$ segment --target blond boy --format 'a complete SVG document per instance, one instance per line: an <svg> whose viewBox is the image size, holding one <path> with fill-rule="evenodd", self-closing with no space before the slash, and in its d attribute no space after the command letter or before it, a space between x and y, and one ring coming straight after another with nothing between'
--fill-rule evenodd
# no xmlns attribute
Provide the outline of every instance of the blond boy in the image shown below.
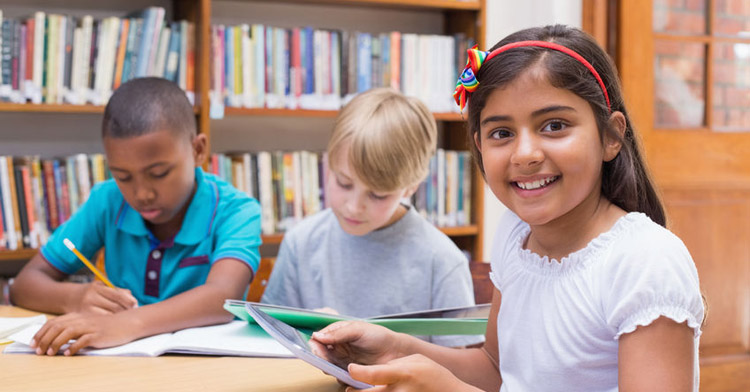
<svg viewBox="0 0 750 392"><path fill-rule="evenodd" d="M267 303L313 309L328 308L342 314L359 317L367 317L385 314L473 305L473 288L466 258L452 241L402 200L411 196L428 173L429 160L436 150L437 131L434 119L423 103L390 89L374 89L358 96L343 108L337 119L328 147L328 171L326 185L326 197L329 208L304 220L285 235L275 266L262 301ZM462 346L482 341L480 336L434 336L431 341L448 346Z"/></svg>

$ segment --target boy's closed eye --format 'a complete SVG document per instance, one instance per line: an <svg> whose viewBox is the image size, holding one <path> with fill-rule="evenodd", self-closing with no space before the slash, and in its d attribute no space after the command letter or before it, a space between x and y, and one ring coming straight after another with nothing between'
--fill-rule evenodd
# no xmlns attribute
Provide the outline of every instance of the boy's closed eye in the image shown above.
<svg viewBox="0 0 750 392"><path fill-rule="evenodd" d="M338 186L344 189L350 189L354 186L353 185L352 183L347 183L338 178L336 178L336 182Z"/></svg>
<svg viewBox="0 0 750 392"><path fill-rule="evenodd" d="M385 200L390 195L379 195L375 193L371 192L369 194L370 198L374 199L375 200Z"/></svg>
<svg viewBox="0 0 750 392"><path fill-rule="evenodd" d="M163 171L154 172L150 173L151 177L156 178L163 178L167 176L170 172L170 170L161 170Z"/></svg>

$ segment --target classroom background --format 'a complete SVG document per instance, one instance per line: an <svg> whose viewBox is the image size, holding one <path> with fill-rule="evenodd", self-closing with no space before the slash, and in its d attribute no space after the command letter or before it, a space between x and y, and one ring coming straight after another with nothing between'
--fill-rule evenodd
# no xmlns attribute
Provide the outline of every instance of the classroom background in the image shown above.
<svg viewBox="0 0 750 392"><path fill-rule="evenodd" d="M489 193L467 154L462 118L449 99L466 47L476 43L485 50L506 34L531 26L562 22L589 31L615 60L656 183L666 203L670 229L683 239L695 259L709 311L701 342L702 389L709 391L750 390L750 217L750 41L750 2L745 0L529 0L522 2L502 0L388 0L284 1L176 0L37 1L1 0L0 37L0 197L4 236L0 243L0 284L3 288L51 231L75 211L93 184L107 177L99 134L102 106L112 89L132 76L157 75L177 82L194 102L200 131L208 134L212 156L204 168L225 177L263 203L263 257L273 257L286 229L305 216L326 207L320 184L325 171L323 151L338 108L360 90L387 84L424 100L435 114L440 130L439 153L434 157L430 175L412 201L421 212L451 237L472 261L486 261L498 217L505 209ZM39 24L53 27L55 34L39 36Z"/></svg>

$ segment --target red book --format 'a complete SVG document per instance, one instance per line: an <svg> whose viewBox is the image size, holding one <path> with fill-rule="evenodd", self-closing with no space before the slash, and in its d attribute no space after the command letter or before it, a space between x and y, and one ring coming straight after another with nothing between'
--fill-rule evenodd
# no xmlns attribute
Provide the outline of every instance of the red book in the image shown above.
<svg viewBox="0 0 750 392"><path fill-rule="evenodd" d="M27 19L26 26L27 26L26 39L26 62L25 79L29 81L33 81L34 45L35 20L32 16L32 18Z"/></svg>
<svg viewBox="0 0 750 392"><path fill-rule="evenodd" d="M58 211L58 207L55 194L54 171L53 161L46 160L42 162L44 178L45 197L47 201L50 231L54 230L59 226Z"/></svg>

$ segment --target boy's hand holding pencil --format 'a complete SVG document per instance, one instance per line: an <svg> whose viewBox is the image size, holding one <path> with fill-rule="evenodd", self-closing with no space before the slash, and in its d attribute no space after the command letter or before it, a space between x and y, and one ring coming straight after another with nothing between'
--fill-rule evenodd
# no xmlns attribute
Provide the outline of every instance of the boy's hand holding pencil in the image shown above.
<svg viewBox="0 0 750 392"><path fill-rule="evenodd" d="M129 290L115 287L86 257L77 250L75 246L69 239L65 238L63 242L94 274L100 280L96 280L89 284L81 285L80 295L76 299L78 312L87 313L110 314L134 308L138 306L138 302Z"/></svg>

